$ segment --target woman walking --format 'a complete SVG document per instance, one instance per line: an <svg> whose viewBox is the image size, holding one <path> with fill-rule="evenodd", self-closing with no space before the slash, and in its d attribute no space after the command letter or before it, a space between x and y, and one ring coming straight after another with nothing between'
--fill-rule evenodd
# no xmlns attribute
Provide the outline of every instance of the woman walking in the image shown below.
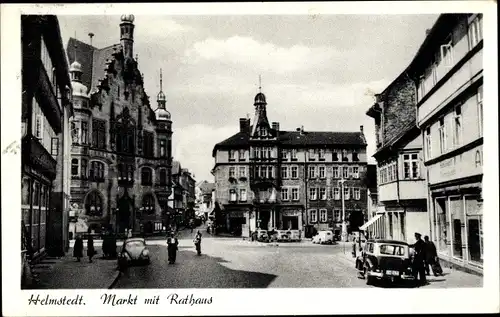
<svg viewBox="0 0 500 317"><path fill-rule="evenodd" d="M76 262L80 262L80 260L83 256L83 240L80 235L77 235L74 245L73 256L77 258Z"/></svg>
<svg viewBox="0 0 500 317"><path fill-rule="evenodd" d="M194 239L194 243L196 248L197 254L199 257L201 254L201 239L202 235L200 231L198 230L196 234Z"/></svg>
<svg viewBox="0 0 500 317"><path fill-rule="evenodd" d="M171 231L170 236L167 240L168 250L168 258L169 264L174 264L176 260L176 253L178 249L178 240L175 236L173 231L172 233Z"/></svg>
<svg viewBox="0 0 500 317"><path fill-rule="evenodd" d="M87 255L89 258L89 263L90 263L94 262L92 260L93 257L96 253L94 246L93 239L92 235L89 235L87 243Z"/></svg>

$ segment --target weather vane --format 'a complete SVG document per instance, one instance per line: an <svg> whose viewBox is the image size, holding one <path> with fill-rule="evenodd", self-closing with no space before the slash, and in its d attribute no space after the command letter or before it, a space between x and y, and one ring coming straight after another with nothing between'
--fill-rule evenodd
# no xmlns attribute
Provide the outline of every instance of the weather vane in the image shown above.
<svg viewBox="0 0 500 317"><path fill-rule="evenodd" d="M261 87L262 89L261 84L261 76L259 73L259 92L261 92Z"/></svg>

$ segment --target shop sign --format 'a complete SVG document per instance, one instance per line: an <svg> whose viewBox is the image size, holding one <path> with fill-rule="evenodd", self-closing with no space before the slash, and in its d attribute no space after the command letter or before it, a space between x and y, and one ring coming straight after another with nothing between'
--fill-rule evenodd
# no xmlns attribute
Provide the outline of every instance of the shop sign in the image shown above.
<svg viewBox="0 0 500 317"><path fill-rule="evenodd" d="M435 184L448 181L455 179L478 175L482 173L482 145L453 157L449 158L437 163L433 164L428 167L429 175L429 184Z"/></svg>

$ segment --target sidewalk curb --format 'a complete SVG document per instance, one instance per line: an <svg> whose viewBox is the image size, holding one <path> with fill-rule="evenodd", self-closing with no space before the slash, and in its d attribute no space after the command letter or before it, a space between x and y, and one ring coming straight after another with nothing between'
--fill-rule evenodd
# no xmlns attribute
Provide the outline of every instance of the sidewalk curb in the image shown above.
<svg viewBox="0 0 500 317"><path fill-rule="evenodd" d="M122 272L118 270L117 271L115 274L114 278L112 282L108 288L108 289L112 289L115 286L122 274Z"/></svg>

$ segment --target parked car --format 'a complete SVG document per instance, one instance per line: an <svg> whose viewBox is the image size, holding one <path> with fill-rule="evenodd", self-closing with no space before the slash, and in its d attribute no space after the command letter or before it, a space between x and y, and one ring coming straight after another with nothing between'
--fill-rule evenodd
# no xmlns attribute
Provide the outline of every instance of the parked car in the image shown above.
<svg viewBox="0 0 500 317"><path fill-rule="evenodd" d="M151 262L150 255L149 251L146 245L145 239L141 238L129 238L124 241L122 248L118 256L118 264L120 268L123 268L135 264L148 264Z"/></svg>
<svg viewBox="0 0 500 317"><path fill-rule="evenodd" d="M364 248L356 260L356 267L360 276L366 279L367 285L371 285L377 280L389 280L393 282L399 282L403 279L412 280L414 279L411 269L411 257L409 245L405 242L396 240L370 239L372 240L367 240Z"/></svg>
<svg viewBox="0 0 500 317"><path fill-rule="evenodd" d="M255 231L255 233L257 241L264 242L269 242L270 238L268 234L267 230L259 229Z"/></svg>
<svg viewBox="0 0 500 317"><path fill-rule="evenodd" d="M319 231L313 238L312 241L313 243L322 244L333 244L334 242L334 236L332 231L328 230L321 230L323 231Z"/></svg>

